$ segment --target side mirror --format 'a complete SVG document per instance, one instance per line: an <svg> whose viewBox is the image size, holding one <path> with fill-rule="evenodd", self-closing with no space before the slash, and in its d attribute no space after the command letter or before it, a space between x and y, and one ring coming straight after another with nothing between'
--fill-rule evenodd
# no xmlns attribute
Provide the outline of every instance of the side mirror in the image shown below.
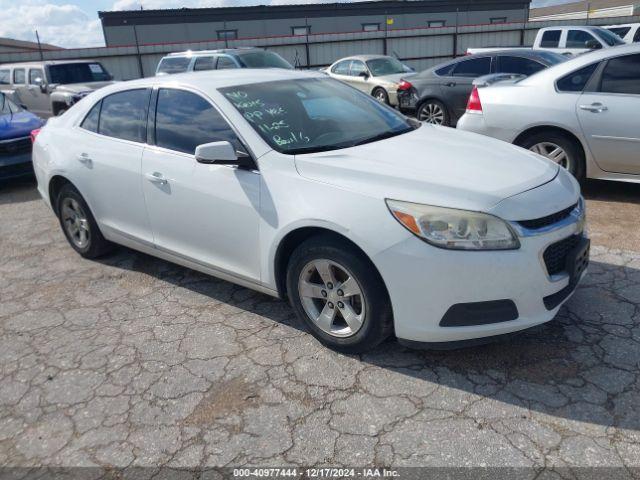
<svg viewBox="0 0 640 480"><path fill-rule="evenodd" d="M369 78L369 73L365 71L358 73L358 76L364 78L365 80Z"/></svg>
<svg viewBox="0 0 640 480"><path fill-rule="evenodd" d="M229 165L236 165L243 168L254 168L254 163L250 156L242 152L236 152L231 143L227 141L220 141L200 145L196 147L195 154L196 162L204 164Z"/></svg>
<svg viewBox="0 0 640 480"><path fill-rule="evenodd" d="M591 39L593 40L587 40L585 43L585 47L591 50L601 49L602 47L602 45L598 41Z"/></svg>
<svg viewBox="0 0 640 480"><path fill-rule="evenodd" d="M34 79L34 84L39 87L42 93L46 93L47 89L47 87L44 81L41 77L37 77L39 78Z"/></svg>

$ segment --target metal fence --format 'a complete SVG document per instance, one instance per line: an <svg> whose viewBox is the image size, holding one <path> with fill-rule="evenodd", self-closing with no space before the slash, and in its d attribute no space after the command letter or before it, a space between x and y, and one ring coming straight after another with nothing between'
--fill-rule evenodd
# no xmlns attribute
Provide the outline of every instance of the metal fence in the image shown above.
<svg viewBox="0 0 640 480"><path fill-rule="evenodd" d="M640 22L640 16L557 21L454 26L410 29L393 29L369 32L334 33L274 37L248 38L233 40L215 40L199 42L134 45L130 46L72 49L38 52L16 52L0 54L0 63L46 60L98 59L117 79L126 80L154 75L159 60L167 53L188 50L197 50L255 46L262 47L278 53L299 68L317 68L328 65L342 57L358 54L391 54L419 71L448 59L465 54L468 47L531 46L539 28L548 26L569 25L603 25Z"/></svg>

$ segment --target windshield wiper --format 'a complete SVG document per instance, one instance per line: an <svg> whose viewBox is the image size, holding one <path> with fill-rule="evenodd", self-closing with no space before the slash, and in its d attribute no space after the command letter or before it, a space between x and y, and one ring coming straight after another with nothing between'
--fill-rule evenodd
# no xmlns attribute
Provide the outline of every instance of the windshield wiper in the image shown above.
<svg viewBox="0 0 640 480"><path fill-rule="evenodd" d="M351 146L357 146L378 141L397 136L414 130L414 128L408 128L408 129L397 131L389 131L383 132L377 135L363 139L351 144Z"/></svg>

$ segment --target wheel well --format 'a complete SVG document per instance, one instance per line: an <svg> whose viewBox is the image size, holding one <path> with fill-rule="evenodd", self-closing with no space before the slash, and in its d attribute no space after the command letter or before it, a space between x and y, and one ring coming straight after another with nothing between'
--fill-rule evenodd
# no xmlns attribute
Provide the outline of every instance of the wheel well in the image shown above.
<svg viewBox="0 0 640 480"><path fill-rule="evenodd" d="M72 184L69 180L62 176L56 175L50 180L49 185L49 197L51 206L54 212L58 215L57 208L57 203L56 201L59 193L63 186L67 184Z"/></svg>
<svg viewBox="0 0 640 480"><path fill-rule="evenodd" d="M533 127L519 134L517 138L512 142L516 145L520 146L524 139L529 136L543 132L554 132L564 136L571 140L577 147L583 161L586 160L585 149L578 137L577 137L571 132L563 128L552 126L540 126L536 127Z"/></svg>
<svg viewBox="0 0 640 480"><path fill-rule="evenodd" d="M330 236L345 242L349 244L359 252L366 258L370 260L364 251L355 243L343 235L329 229L318 227L303 227L288 233L281 241L276 252L275 259L275 276L277 288L279 296L283 299L287 297L286 280L288 263L292 253L300 244L312 237L323 235L324 236ZM373 266L377 270L377 267Z"/></svg>

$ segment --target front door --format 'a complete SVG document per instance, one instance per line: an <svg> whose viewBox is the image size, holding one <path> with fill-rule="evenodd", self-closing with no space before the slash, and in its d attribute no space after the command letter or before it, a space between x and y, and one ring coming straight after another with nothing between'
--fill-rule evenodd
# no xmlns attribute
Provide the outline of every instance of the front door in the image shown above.
<svg viewBox="0 0 640 480"><path fill-rule="evenodd" d="M594 92L583 92L577 103L577 114L589 147L598 165L605 171L629 174L640 174L640 113L640 54L615 57L609 60L604 67Z"/></svg>
<svg viewBox="0 0 640 480"><path fill-rule="evenodd" d="M29 106L30 111L43 118L51 117L51 106L49 96L46 90L46 81L43 70L40 68L30 68L28 72L28 84L22 97ZM40 82L36 81L40 78Z"/></svg>
<svg viewBox="0 0 640 480"><path fill-rule="evenodd" d="M260 275L258 227L259 219L260 175L257 171L240 169L234 166L199 164L193 155L198 145L218 141L229 141L239 150L245 150L234 132L215 107L200 95L186 90L161 88L158 92L155 110L155 146L148 146L143 153L142 168L144 194L157 248L195 262L245 279L259 281Z"/></svg>
<svg viewBox="0 0 640 480"><path fill-rule="evenodd" d="M364 62L359 60L353 60L351 63L350 74L350 78L349 83L356 88L365 93L369 94L371 89L371 84L369 81L370 77L370 73Z"/></svg>

